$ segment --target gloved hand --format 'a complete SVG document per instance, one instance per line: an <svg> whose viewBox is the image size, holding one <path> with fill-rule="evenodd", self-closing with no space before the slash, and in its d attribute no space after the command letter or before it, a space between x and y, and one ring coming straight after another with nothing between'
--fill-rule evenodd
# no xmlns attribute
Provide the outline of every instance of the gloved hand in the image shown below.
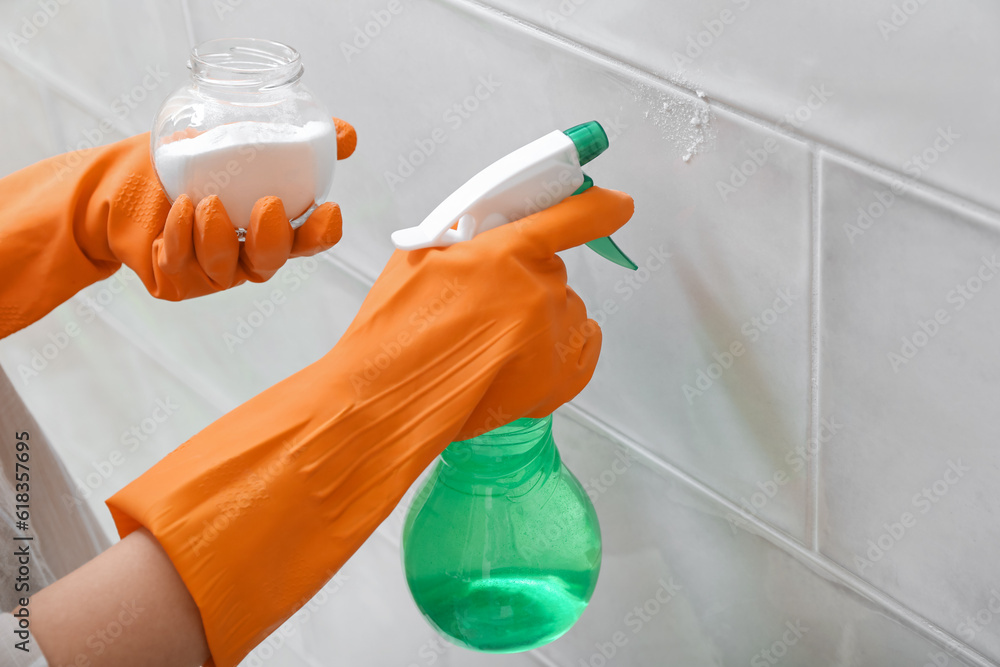
<svg viewBox="0 0 1000 667"><path fill-rule="evenodd" d="M246 281L263 282L276 272L288 257L311 255L333 246L341 238L341 212L335 203L320 204L301 227L293 231L278 197L265 197L255 204L245 243L240 244L218 196L207 197L196 206L183 194L171 205L154 172L147 133L108 145L44 160L0 180L0 339L30 324L85 287L114 273L123 263L137 273L152 296L176 301L223 290ZM339 160L352 154L356 143L355 128L337 118Z"/></svg>
<svg viewBox="0 0 1000 667"><path fill-rule="evenodd" d="M107 501L121 537L144 525L169 556L199 608L215 666L233 666L322 587L389 514L415 479L452 440L467 438L525 416L543 417L576 395L593 376L601 342L599 326L587 317L584 303L566 284L565 264L554 253L613 233L630 218L634 207L629 195L596 187L547 210L450 247L395 253L371 290L350 327L329 354L216 421Z"/></svg>

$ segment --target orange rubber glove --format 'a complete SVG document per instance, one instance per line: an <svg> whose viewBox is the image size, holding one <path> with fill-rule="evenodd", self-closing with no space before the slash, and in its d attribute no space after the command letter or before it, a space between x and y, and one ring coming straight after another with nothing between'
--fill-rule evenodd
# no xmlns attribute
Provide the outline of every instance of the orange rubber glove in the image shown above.
<svg viewBox="0 0 1000 667"><path fill-rule="evenodd" d="M265 196L255 204L245 243L240 244L218 196L206 197L195 207L187 196L181 196L171 205L154 172L147 133L108 145L44 160L0 180L0 339L34 322L85 287L114 273L123 263L137 273L152 296L169 300L191 298L226 289L246 281L263 282L275 273L289 257L311 255L333 246L341 238L341 212L335 203L320 204L300 228L292 230L280 199ZM357 140L353 126L334 118L338 132L338 159L352 154Z"/></svg>
<svg viewBox="0 0 1000 667"><path fill-rule="evenodd" d="M328 581L389 514L415 479L452 440L468 438L525 416L544 417L575 396L592 377L602 341L597 323L587 318L584 302L567 286L565 266L555 253L613 233L631 217L634 205L627 194L594 187L547 210L447 248L394 253L350 326L330 353L216 421L107 501L122 538L142 525L154 535L169 556L199 608L215 666L233 666L314 595Z"/></svg>

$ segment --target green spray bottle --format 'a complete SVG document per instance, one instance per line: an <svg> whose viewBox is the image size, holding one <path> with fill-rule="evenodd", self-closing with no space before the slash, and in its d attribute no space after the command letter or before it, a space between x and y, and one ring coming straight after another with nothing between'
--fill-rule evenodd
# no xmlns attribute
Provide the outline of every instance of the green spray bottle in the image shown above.
<svg viewBox="0 0 1000 667"><path fill-rule="evenodd" d="M507 653L530 650L559 638L579 619L595 590L601 563L602 547L597 513L580 483L563 464L552 437L552 415L542 419L520 419L478 437L453 443L443 452L406 516L402 544L404 571L415 602L432 626L456 645L484 652ZM421 225L393 233L394 244L404 249L449 245L553 205L592 186L593 182L580 168L609 147L608 135L595 120L562 132L553 132L501 159L471 179L433 211ZM602 256L634 271L637 267L608 236L587 244Z"/></svg>

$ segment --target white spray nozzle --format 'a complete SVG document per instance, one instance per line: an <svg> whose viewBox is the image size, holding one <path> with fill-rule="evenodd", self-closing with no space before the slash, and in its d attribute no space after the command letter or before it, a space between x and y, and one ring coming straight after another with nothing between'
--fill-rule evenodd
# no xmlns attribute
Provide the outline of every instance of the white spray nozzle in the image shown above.
<svg viewBox="0 0 1000 667"><path fill-rule="evenodd" d="M391 238L397 248L405 250L446 246L470 239L482 232L521 218L554 205L569 196L583 184L584 177L575 145L564 132L554 131L498 160L474 176L440 204L418 226L395 231Z"/></svg>

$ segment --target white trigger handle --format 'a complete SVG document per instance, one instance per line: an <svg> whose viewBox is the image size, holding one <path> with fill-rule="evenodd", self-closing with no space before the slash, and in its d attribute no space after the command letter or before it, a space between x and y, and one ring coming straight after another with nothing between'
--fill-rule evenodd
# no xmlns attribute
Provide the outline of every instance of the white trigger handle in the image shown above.
<svg viewBox="0 0 1000 667"><path fill-rule="evenodd" d="M395 231L391 236L394 246L403 250L448 246L458 242L470 240L478 234L557 203L574 192L584 181L574 144L565 133L556 130L501 158L477 174L442 202L417 226Z"/></svg>

